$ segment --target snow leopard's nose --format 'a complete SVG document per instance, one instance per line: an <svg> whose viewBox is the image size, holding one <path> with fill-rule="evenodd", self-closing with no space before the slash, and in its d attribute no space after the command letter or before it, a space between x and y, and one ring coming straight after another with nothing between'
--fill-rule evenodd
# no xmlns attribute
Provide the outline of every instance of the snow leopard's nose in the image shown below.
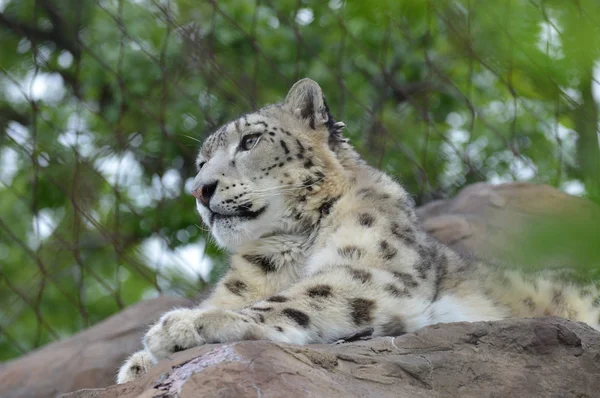
<svg viewBox="0 0 600 398"><path fill-rule="evenodd" d="M218 182L214 182L209 184L201 185L192 191L192 195L198 199L204 206L208 207L210 200L214 194L216 190Z"/></svg>

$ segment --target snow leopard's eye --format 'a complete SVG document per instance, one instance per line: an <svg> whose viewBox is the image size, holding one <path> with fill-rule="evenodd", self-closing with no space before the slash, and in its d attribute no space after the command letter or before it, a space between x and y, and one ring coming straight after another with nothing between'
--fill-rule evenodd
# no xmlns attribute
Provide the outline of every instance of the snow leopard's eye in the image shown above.
<svg viewBox="0 0 600 398"><path fill-rule="evenodd" d="M251 149L257 144L260 139L261 135L260 133L257 133L253 134L249 134L243 137L240 144L239 148L243 151L247 151Z"/></svg>

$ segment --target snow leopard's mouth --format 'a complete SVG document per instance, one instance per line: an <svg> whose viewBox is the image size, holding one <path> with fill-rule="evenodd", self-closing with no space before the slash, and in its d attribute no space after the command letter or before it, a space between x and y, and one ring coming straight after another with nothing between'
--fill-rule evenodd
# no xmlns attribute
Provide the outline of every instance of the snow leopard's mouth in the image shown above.
<svg viewBox="0 0 600 398"><path fill-rule="evenodd" d="M210 216L210 225L212 226L216 220L234 220L242 222L252 220L257 218L266 211L267 205L254 211L248 210L242 210L232 214L224 214L211 211Z"/></svg>

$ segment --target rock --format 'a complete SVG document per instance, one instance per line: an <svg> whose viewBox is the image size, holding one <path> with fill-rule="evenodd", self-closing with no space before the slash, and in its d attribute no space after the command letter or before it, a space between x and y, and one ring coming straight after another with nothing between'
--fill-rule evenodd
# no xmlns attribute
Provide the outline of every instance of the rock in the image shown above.
<svg viewBox="0 0 600 398"><path fill-rule="evenodd" d="M164 312L176 306L187 306L193 304L190 300L167 297L161 297L134 305L89 329L63 341L56 342L0 366L0 397L52 397L78 389L112 386L118 368L126 356L140 348L140 339L147 326ZM426 230L443 242L463 253L508 261L518 261L518 251L512 249L511 244L523 242L526 225L535 224L559 212L592 214L597 211L593 204L585 200L568 195L548 186L519 183L498 185L482 184L468 186L453 199L433 202L417 209ZM380 376L360 366L353 370L357 380L361 380L362 374L385 382L368 381L376 386L395 378L400 365L386 365L382 358ZM77 393L79 397L107 396L108 391L116 391L133 396L148 390L146 385L136 383L125 387L112 387L106 390L85 390ZM296 358L312 358L306 366L315 361L329 366L340 359L322 348L307 348L309 354L289 354ZM266 349L279 359L282 354L277 346L262 342L250 342L231 345L234 355L242 355L236 350ZM248 375L238 361L238 373L230 368L225 374L214 373L230 381L237 377L248 378ZM424 364L413 358L411 363L402 365L419 374ZM177 354L178 361L183 357L191 359L207 348ZM548 261L558 256L549 251L540 261ZM474 372L467 367L458 371L456 377L464 377L463 372ZM349 389L353 395L359 395L363 388ZM342 369L348 368L350 362L342 360ZM362 343L352 343L351 347L367 347ZM396 345L408 337L396 338ZM445 325L438 328L455 328L456 326ZM227 387L230 392L235 390L233 384ZM269 390L268 384L262 387L274 394L274 390ZM192 388L190 382L185 382L186 388ZM260 377L274 377L275 373ZM337 388L346 388L330 386L332 392ZM218 371L212 368L207 374ZM297 370L288 370L294 374ZM376 343L371 341L367 345Z"/></svg>
<svg viewBox="0 0 600 398"><path fill-rule="evenodd" d="M517 264L526 264L532 267L545 267L571 265L582 250L581 246L568 241L569 236L560 235L545 237L555 244L546 244L542 250L533 253L527 251L523 244L542 230L552 230L559 231L568 223L574 232L584 228L594 228L590 233L600 234L600 208L591 201L566 194L550 186L525 183L511 183L496 185L479 183L468 186L452 199L435 201L416 209L426 231L462 254L473 255L498 262ZM591 239L586 245L595 245Z"/></svg>
<svg viewBox="0 0 600 398"><path fill-rule="evenodd" d="M438 324L401 336L338 344L298 346L261 341L249 341L200 347L175 354L170 359L161 362L139 381L104 389L84 390L68 394L63 398L204 397L428 397L436 396L453 397L597 397L600 390L600 333L586 325L554 317L545 318L512 319L493 322Z"/></svg>

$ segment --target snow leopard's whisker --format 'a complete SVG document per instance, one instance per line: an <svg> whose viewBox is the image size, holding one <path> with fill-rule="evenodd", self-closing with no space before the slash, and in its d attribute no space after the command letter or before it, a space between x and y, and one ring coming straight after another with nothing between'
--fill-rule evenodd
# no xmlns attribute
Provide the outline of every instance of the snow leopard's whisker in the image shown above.
<svg viewBox="0 0 600 398"><path fill-rule="evenodd" d="M188 135L182 135L185 137L195 141L201 144L202 142L202 141L198 139Z"/></svg>
<svg viewBox="0 0 600 398"><path fill-rule="evenodd" d="M210 229L205 229L201 227L201 226L197 224L192 224L195 226L200 230L204 232L210 232Z"/></svg>
<svg viewBox="0 0 600 398"><path fill-rule="evenodd" d="M305 186L301 184L296 184L298 185L283 185L281 186L268 188L260 190L255 190L251 192L254 193L267 193L271 191L277 191L285 189L290 190L295 190L300 188L305 187Z"/></svg>
<svg viewBox="0 0 600 398"><path fill-rule="evenodd" d="M279 190L283 190L285 189L289 191L290 192L294 191L300 188L304 188L311 187L315 185L324 180L324 177L322 177L309 184L305 184L301 183L297 184L289 184L266 188L261 190L254 190L250 192L255 193L265 193L269 191Z"/></svg>
<svg viewBox="0 0 600 398"><path fill-rule="evenodd" d="M267 199L275 197L280 196L287 193L292 193L296 192L300 189L309 187L316 184L312 184L308 185L304 185L300 187L297 187L277 190L276 192L266 192L260 193L257 195L252 195L252 199L254 200L263 199Z"/></svg>

